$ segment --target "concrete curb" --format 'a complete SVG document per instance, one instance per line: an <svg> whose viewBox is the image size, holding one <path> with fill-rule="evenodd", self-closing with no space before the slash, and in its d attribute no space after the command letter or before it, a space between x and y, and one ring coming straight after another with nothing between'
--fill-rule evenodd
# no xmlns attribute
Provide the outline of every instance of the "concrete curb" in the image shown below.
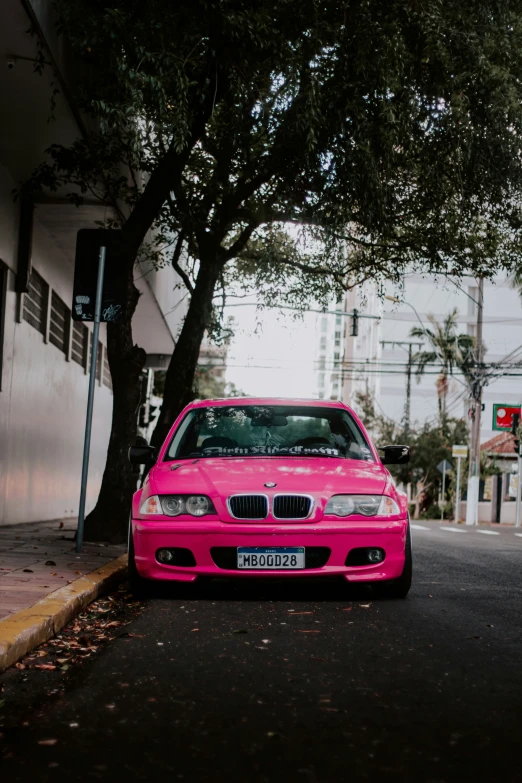
<svg viewBox="0 0 522 783"><path fill-rule="evenodd" d="M91 602L124 579L127 572L127 556L126 554L61 588L56 590L26 609L20 611L0 621L0 673L8 668L34 648L46 641L54 635Z"/></svg>

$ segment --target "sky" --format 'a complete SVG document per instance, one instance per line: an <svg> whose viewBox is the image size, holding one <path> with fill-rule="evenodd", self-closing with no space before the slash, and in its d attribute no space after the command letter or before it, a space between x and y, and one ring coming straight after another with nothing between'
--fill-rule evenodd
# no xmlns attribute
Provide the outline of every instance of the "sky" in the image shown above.
<svg viewBox="0 0 522 783"><path fill-rule="evenodd" d="M297 397L311 398L317 395L314 367L315 335L315 313L310 313L298 320L283 310L270 310L258 311L254 302L252 306L228 306L225 311L226 317L233 316L235 320L234 330L235 334L230 344L227 362L226 381L234 384L241 391L252 396Z"/></svg>

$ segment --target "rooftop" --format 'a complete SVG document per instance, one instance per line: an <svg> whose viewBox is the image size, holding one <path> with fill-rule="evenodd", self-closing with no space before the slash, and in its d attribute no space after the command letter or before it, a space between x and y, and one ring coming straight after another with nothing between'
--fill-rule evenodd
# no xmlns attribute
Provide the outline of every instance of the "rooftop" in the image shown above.
<svg viewBox="0 0 522 783"><path fill-rule="evenodd" d="M482 452L493 455L503 455L515 458L516 456L514 441L514 436L509 432L502 432L482 444L480 448Z"/></svg>

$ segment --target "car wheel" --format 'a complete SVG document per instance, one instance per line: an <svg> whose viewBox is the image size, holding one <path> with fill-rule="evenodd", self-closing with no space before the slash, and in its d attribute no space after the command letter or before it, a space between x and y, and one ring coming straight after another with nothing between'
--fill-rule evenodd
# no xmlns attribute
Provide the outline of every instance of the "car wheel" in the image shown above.
<svg viewBox="0 0 522 783"><path fill-rule="evenodd" d="M373 586L374 590L378 596L383 598L398 599L406 598L411 586L412 580L412 551L410 527L408 523L405 551L405 562L402 574L396 579L374 584Z"/></svg>
<svg viewBox="0 0 522 783"><path fill-rule="evenodd" d="M152 588L151 581L145 578L141 577L137 569L135 561L135 553L133 539L131 522L129 522L128 557L128 578L130 590L136 599L144 599L150 596L152 592Z"/></svg>

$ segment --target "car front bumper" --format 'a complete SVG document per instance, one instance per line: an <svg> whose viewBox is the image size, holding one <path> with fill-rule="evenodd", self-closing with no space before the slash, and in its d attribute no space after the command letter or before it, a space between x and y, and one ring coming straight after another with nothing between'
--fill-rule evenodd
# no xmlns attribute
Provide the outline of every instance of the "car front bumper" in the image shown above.
<svg viewBox="0 0 522 783"><path fill-rule="evenodd" d="M230 524L215 520L211 522L151 522L137 519L132 521L136 568L142 577L155 580L194 581L198 576L250 578L317 576L342 576L351 582L368 582L394 579L402 575L405 559L405 545L408 532L408 518L397 520L307 524ZM331 551L325 566L291 570L242 570L218 567L210 551L216 547L242 547L328 547ZM381 547L386 553L384 561L375 565L349 566L344 564L350 550L358 547ZM157 550L164 547L190 549L197 563L193 566L176 566L160 564L156 559Z"/></svg>

